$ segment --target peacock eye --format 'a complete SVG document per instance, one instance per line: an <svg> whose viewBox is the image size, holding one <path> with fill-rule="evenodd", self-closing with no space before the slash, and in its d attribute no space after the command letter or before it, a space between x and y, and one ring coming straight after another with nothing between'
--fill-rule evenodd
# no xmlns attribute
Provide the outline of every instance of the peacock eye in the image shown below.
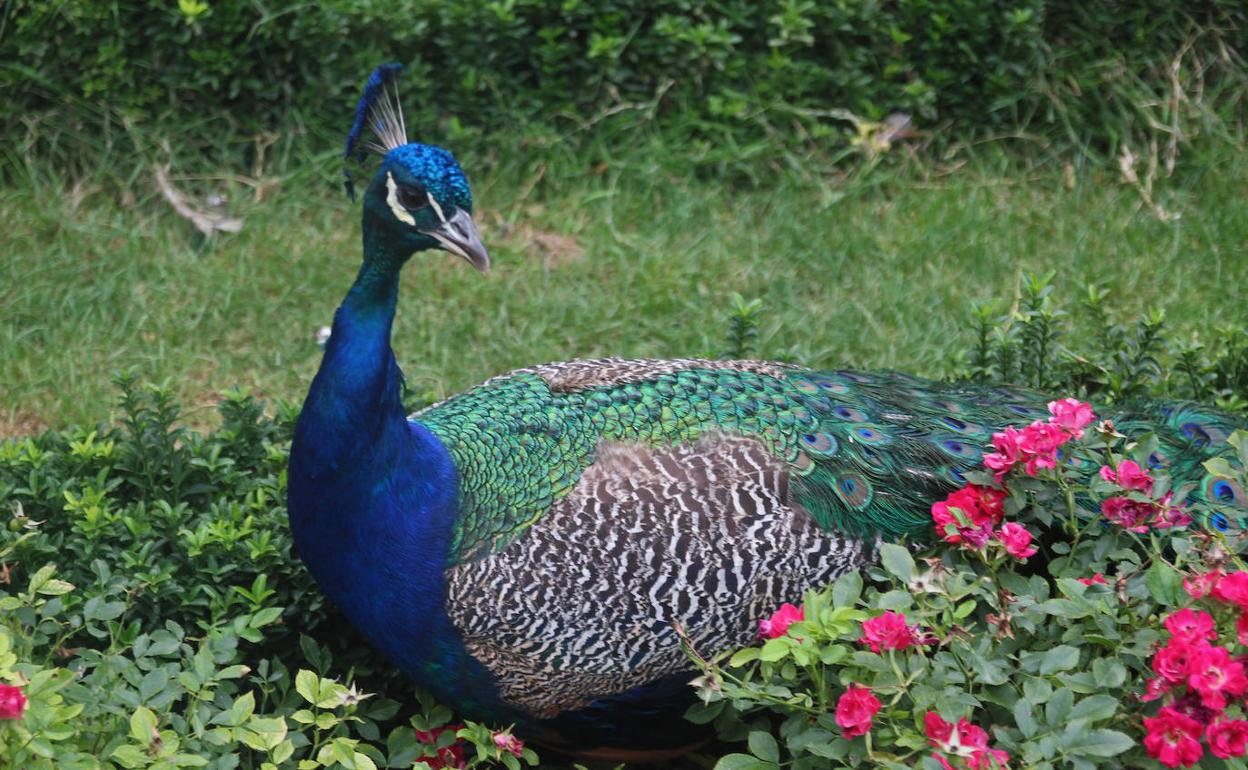
<svg viewBox="0 0 1248 770"><path fill-rule="evenodd" d="M417 210L429 205L428 196L425 190L418 187L403 186L398 189L398 198L401 205L410 210Z"/></svg>

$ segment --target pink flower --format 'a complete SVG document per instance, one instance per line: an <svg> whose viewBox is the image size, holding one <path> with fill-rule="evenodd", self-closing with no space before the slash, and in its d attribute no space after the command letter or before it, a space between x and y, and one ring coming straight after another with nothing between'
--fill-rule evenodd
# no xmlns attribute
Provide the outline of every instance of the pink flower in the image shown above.
<svg viewBox="0 0 1248 770"><path fill-rule="evenodd" d="M946 721L935 711L927 711L924 716L925 732L931 744L944 748L948 746L952 738L954 730L954 725Z"/></svg>
<svg viewBox="0 0 1248 770"><path fill-rule="evenodd" d="M1158 699L1170 689L1172 683L1163 677L1146 680L1146 689L1145 694L1141 696L1141 700L1146 702Z"/></svg>
<svg viewBox="0 0 1248 770"><path fill-rule="evenodd" d="M919 643L920 639L916 629L908 624L903 614L888 610L882 615L864 621L862 625L862 641L870 646L872 651L878 653L883 649L904 649Z"/></svg>
<svg viewBox="0 0 1248 770"><path fill-rule="evenodd" d="M965 530L962 534L963 540L967 547L973 550L981 550L991 540L993 533L991 528L986 526Z"/></svg>
<svg viewBox="0 0 1248 770"><path fill-rule="evenodd" d="M1206 731L1206 735L1211 753L1215 756L1221 758L1229 758L1243 756L1248 746L1248 721L1238 720L1224 720L1210 724Z"/></svg>
<svg viewBox="0 0 1248 770"><path fill-rule="evenodd" d="M1200 642L1196 644L1186 643L1176 639L1171 639L1166 646L1162 647L1155 653L1151 663L1153 670L1161 677L1170 683L1179 683L1187 679L1191 670L1192 660L1203 648L1208 646L1208 642Z"/></svg>
<svg viewBox="0 0 1248 770"><path fill-rule="evenodd" d="M1183 586L1186 592L1194 599L1201 599L1212 592L1219 579L1222 575L1221 571L1215 570L1208 573L1183 579Z"/></svg>
<svg viewBox="0 0 1248 770"><path fill-rule="evenodd" d="M1099 585L1108 585L1107 581L1104 575L1098 572L1094 574L1091 578L1077 578L1076 580L1086 586Z"/></svg>
<svg viewBox="0 0 1248 770"><path fill-rule="evenodd" d="M966 757L968 770L989 770L994 767L1004 768L1009 758L1008 753L1002 750L993 749L988 746L988 736L987 732L964 717L959 720L956 726L946 721L935 712L930 711L924 714L925 732L930 744L938 749ZM934 751L932 755L945 768L952 770L952 766L945 757Z"/></svg>
<svg viewBox="0 0 1248 770"><path fill-rule="evenodd" d="M1190 687L1200 693L1203 704L1208 708L1220 710L1226 707L1226 696L1238 697L1248 691L1248 679L1245 675L1243 662L1231 660L1229 649L1219 646L1206 646L1197 650L1190 660L1189 665L1188 683Z"/></svg>
<svg viewBox="0 0 1248 770"><path fill-rule="evenodd" d="M1018 559L1024 559L1036 553L1037 549L1032 544L1032 534L1024 527L1014 522L1009 522L1002 525L997 534L1007 553Z"/></svg>
<svg viewBox="0 0 1248 770"><path fill-rule="evenodd" d="M518 758L522 756L524 743L509 731L500 731L491 733L495 745L499 750L509 752Z"/></svg>
<svg viewBox="0 0 1248 770"><path fill-rule="evenodd" d="M1123 497L1111 497L1104 500L1101 505L1102 514L1110 521L1119 525L1132 532L1143 533L1148 531L1147 519L1152 514L1154 509L1151 503L1140 502Z"/></svg>
<svg viewBox="0 0 1248 770"><path fill-rule="evenodd" d="M1176 641L1186 644L1194 643L1200 640L1213 640L1217 638L1217 634L1213 617L1204 611L1195 611L1190 608L1184 608L1168 615L1164 621L1165 627L1172 635Z"/></svg>
<svg viewBox="0 0 1248 770"><path fill-rule="evenodd" d="M1192 766L1201 758L1203 751L1200 741L1202 730L1199 722L1168 707L1163 707L1155 718L1145 718L1144 723L1147 732L1144 743L1149 755L1168 767Z"/></svg>
<svg viewBox="0 0 1248 770"><path fill-rule="evenodd" d="M1192 521L1191 515L1186 512L1181 505L1175 506L1170 505L1173 493L1167 493L1163 500L1159 501L1156 507L1157 512L1153 524L1154 528L1161 529L1190 525Z"/></svg>
<svg viewBox="0 0 1248 770"><path fill-rule="evenodd" d="M988 748L976 750L967 761L967 767L971 770L990 770L994 768L1006 768L1009 758L1009 754L1003 750ZM992 761L988 760L990 756Z"/></svg>
<svg viewBox="0 0 1248 770"><path fill-rule="evenodd" d="M969 722L968 718L962 717L957 724L958 744L963 747L969 747L981 749L987 747L988 739L988 733L982 728Z"/></svg>
<svg viewBox="0 0 1248 770"><path fill-rule="evenodd" d="M874 715L880 710L881 704L869 689L855 684L850 684L845 693L840 696L836 705L835 716L837 725L842 728L842 735L847 739L866 734L871 728Z"/></svg>
<svg viewBox="0 0 1248 770"><path fill-rule="evenodd" d="M1084 428L1096 420L1096 416L1093 412L1091 405L1072 398L1066 398L1049 402L1048 408L1052 416L1049 422L1059 426L1069 432L1073 438L1078 439L1082 437Z"/></svg>
<svg viewBox="0 0 1248 770"><path fill-rule="evenodd" d="M1248 613L1241 613L1236 622L1236 627L1237 639L1241 645L1248 646Z"/></svg>
<svg viewBox="0 0 1248 770"><path fill-rule="evenodd" d="M20 687L0 684L0 719L21 719L27 704L27 699Z"/></svg>
<svg viewBox="0 0 1248 770"><path fill-rule="evenodd" d="M1218 577L1212 589L1212 596L1216 599L1223 602L1238 605L1241 609L1248 610L1248 572L1239 571Z"/></svg>
<svg viewBox="0 0 1248 770"><path fill-rule="evenodd" d="M1021 434L1012 426L1007 426L1004 431L993 434L992 442L996 452L985 455L983 461L985 466L996 471L995 479L999 484L1005 475L1021 460L1023 455L1020 443Z"/></svg>
<svg viewBox="0 0 1248 770"><path fill-rule="evenodd" d="M778 638L786 634L790 625L795 622L804 620L804 608L800 608L788 603L784 603L767 619L759 620L759 637L767 639Z"/></svg>
<svg viewBox="0 0 1248 770"><path fill-rule="evenodd" d="M1069 439L1069 435L1059 426L1049 423L1042 423L1037 421L1023 429L1018 445L1026 459L1024 471L1030 476L1036 476L1039 469L1056 467L1058 449Z"/></svg>
<svg viewBox="0 0 1248 770"><path fill-rule="evenodd" d="M431 770L442 770L446 768L461 770L467 766L467 762L464 747L461 740L457 739L454 743L437 749L435 756L425 756L420 759L428 764ZM436 746L440 735L445 732L455 733L464 727L461 723L433 728L429 731L415 730L415 734L418 741L427 746Z"/></svg>
<svg viewBox="0 0 1248 770"><path fill-rule="evenodd" d="M1115 483L1123 489L1140 491L1147 494L1151 493L1154 481L1138 464L1130 460L1124 460L1118 464L1117 471L1109 466L1103 466L1100 470L1101 477L1111 483Z"/></svg>
<svg viewBox="0 0 1248 770"><path fill-rule="evenodd" d="M981 548L991 537L992 527L1004 517L1004 500L1006 496L1005 491L969 484L948 495L946 500L931 504L931 514L937 530L945 541L954 544L966 543L970 548Z"/></svg>

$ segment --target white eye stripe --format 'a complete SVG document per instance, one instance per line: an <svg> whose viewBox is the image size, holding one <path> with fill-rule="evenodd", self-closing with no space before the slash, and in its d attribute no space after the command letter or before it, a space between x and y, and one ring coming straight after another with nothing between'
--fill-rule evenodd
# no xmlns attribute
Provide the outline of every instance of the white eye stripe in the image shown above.
<svg viewBox="0 0 1248 770"><path fill-rule="evenodd" d="M426 192L427 199L441 222L446 223L447 220L440 205L431 193Z"/></svg>
<svg viewBox="0 0 1248 770"><path fill-rule="evenodd" d="M386 201L394 216L400 221L410 226L415 226L416 223L414 218L400 203L398 199L398 187L396 182L393 177L392 173L388 171L386 180L387 190L387 196Z"/></svg>

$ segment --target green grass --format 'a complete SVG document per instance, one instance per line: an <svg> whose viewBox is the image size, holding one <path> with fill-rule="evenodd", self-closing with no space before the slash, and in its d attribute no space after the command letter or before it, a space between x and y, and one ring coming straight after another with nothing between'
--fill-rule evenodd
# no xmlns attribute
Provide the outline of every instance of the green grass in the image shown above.
<svg viewBox="0 0 1248 770"><path fill-rule="evenodd" d="M1229 148L1190 165L1155 191L1182 219L1161 223L1140 205L1139 195L1107 172L1081 171L1071 189L1060 171L1002 174L984 167L926 180L914 170L861 173L839 181L780 172L760 187L708 180L641 150L585 159L564 157L499 165L466 160L495 269L485 278L445 253L419 254L406 269L393 342L410 386L427 397L443 397L503 370L551 360L612 355L664 357L715 354L723 345L727 299L733 290L766 303L758 355L824 367L891 367L933 376L946 370L950 356L969 343L966 320L972 300L1013 295L1020 271L1059 270L1057 285L1071 306L1089 280L1108 284L1124 317L1161 306L1175 325L1191 332L1248 318L1248 158ZM77 190L35 174L0 194L0 436L107 417L113 405L112 372L132 367L145 379L170 380L197 422L209 422L220 392L241 385L269 399L300 400L320 358L313 333L328 324L359 260L359 211L314 173L292 176L269 201L244 205L245 230L199 249L190 226L151 195L147 176L135 179L139 201L123 207L116 194L86 183Z"/></svg>

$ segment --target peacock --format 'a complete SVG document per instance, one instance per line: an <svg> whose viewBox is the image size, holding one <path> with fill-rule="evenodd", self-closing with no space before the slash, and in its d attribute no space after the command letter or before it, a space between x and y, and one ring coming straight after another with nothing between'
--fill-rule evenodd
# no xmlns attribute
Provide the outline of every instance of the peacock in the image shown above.
<svg viewBox="0 0 1248 770"><path fill-rule="evenodd" d="M717 653L755 640L758 618L872 559L881 540L931 537L930 504L964 483L994 431L1047 414L1040 396L1002 388L937 383L896 373L821 371L767 361L602 359L546 364L503 374L408 417L400 401L403 379L390 344L401 269L417 251L446 250L484 273L491 262L472 219L473 199L466 175L449 151L408 141L397 95L398 65L382 65L367 80L346 145L346 157L360 156L364 129L372 128L381 165L363 192L363 263L335 315L331 335L297 423L289 461L288 510L296 550L322 589L377 650L443 701L476 718L516 724L520 733L589 758L628 760L677 752L691 739L679 716L692 697L690 666L678 638L678 626L700 651ZM1231 478L1206 478L1199 462L1229 449L1225 439L1236 425L1223 416L1195 405L1172 403L1113 418L1121 428L1157 430L1176 477L1201 481L1193 495L1243 508L1245 491Z"/></svg>

